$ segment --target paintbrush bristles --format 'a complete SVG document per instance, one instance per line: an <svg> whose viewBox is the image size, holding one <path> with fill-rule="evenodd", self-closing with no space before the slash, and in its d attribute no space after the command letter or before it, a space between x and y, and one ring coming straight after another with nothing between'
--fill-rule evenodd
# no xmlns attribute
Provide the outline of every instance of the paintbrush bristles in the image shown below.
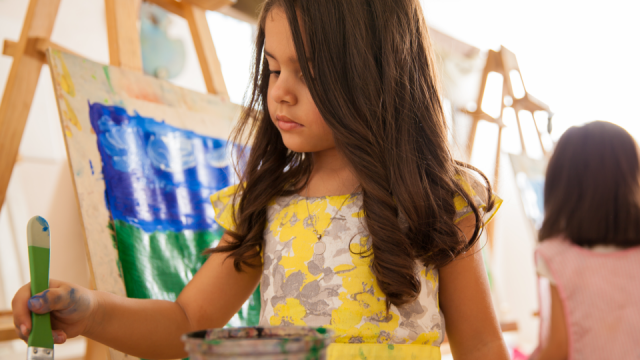
<svg viewBox="0 0 640 360"><path fill-rule="evenodd" d="M50 231L48 222L43 218L39 216L33 216L29 221L27 226L27 230L28 246L35 246L43 248L50 248Z"/></svg>

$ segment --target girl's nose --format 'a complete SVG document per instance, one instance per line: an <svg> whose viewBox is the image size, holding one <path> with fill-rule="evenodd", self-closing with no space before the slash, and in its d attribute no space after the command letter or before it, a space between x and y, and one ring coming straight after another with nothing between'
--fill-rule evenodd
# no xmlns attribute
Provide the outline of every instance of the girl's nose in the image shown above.
<svg viewBox="0 0 640 360"><path fill-rule="evenodd" d="M293 90L293 86L288 80L286 75L282 74L276 79L269 80L274 82L271 86L271 96L273 101L279 104L295 105L297 101L297 98Z"/></svg>

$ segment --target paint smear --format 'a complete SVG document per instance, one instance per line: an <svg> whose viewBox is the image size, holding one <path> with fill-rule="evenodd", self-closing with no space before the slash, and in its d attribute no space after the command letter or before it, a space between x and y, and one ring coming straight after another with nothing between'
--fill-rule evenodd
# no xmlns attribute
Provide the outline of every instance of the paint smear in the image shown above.
<svg viewBox="0 0 640 360"><path fill-rule="evenodd" d="M115 220L114 225L119 260L128 298L151 298L175 301L184 287L206 260L206 256L202 255L202 251L212 246L223 235L223 229L196 231L158 231L151 233L147 233L138 227L121 220Z"/></svg>
<svg viewBox="0 0 640 360"><path fill-rule="evenodd" d="M59 58L61 66L62 72L58 80L62 89L68 94L72 97L75 97L75 88L71 76L60 52L55 52L55 55Z"/></svg>
<svg viewBox="0 0 640 360"><path fill-rule="evenodd" d="M121 220L139 227L149 234L155 231L214 230L218 229L209 199L211 194L235 182L235 174L231 167L231 154L225 140L200 135L193 132L177 128L151 118L143 117L136 113L131 115L122 107L105 105L98 102L89 104L91 125L97 136L98 147L102 160L102 167L106 188L106 196L114 220Z"/></svg>
<svg viewBox="0 0 640 360"><path fill-rule="evenodd" d="M66 106L66 110L62 112L64 113L63 114L67 120L79 130L81 131L82 127L72 107L66 97L62 96Z"/></svg>
<svg viewBox="0 0 640 360"><path fill-rule="evenodd" d="M36 220L42 228L42 232L48 232L49 230L49 225L47 221L42 217L37 215Z"/></svg>
<svg viewBox="0 0 640 360"><path fill-rule="evenodd" d="M64 126L64 131L67 137L71 138L73 135L71 129L67 123L65 123Z"/></svg>
<svg viewBox="0 0 640 360"><path fill-rule="evenodd" d="M112 93L116 93L115 92L112 85L109 71L109 67L107 66L103 66L103 70L108 83Z"/></svg>
<svg viewBox="0 0 640 360"><path fill-rule="evenodd" d="M89 163L92 175L96 174L94 173L94 169L92 163L91 159L90 161L89 159Z"/></svg>
<svg viewBox="0 0 640 360"><path fill-rule="evenodd" d="M130 84L123 89L127 95L132 98L145 101L161 104L165 103L155 94L149 91L149 89L140 87L135 84Z"/></svg>

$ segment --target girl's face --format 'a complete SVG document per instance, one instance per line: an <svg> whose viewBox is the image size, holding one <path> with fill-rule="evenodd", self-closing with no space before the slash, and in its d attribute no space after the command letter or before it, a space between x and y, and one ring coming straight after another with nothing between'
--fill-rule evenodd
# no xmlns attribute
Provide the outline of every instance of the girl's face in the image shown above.
<svg viewBox="0 0 640 360"><path fill-rule="evenodd" d="M318 110L305 83L297 57L289 25L284 11L277 7L270 11L266 19L265 28L265 44L264 51L270 70L267 105L271 119L280 132L284 143L287 148L295 152L317 152L335 148L333 136Z"/></svg>

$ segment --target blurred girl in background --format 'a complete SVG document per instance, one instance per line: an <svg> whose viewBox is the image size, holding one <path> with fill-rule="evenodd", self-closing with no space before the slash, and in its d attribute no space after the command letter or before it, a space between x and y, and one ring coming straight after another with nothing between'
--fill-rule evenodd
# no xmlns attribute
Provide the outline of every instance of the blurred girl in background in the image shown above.
<svg viewBox="0 0 640 360"><path fill-rule="evenodd" d="M539 234L540 244L536 252L537 271L541 279L541 317L540 346L531 358L538 360L561 359L640 359L640 166L637 143L622 127L606 122L598 121L579 127L572 127L561 137L548 166L544 192L545 218ZM551 291L545 291L547 283ZM551 306L545 311L545 303Z"/></svg>

